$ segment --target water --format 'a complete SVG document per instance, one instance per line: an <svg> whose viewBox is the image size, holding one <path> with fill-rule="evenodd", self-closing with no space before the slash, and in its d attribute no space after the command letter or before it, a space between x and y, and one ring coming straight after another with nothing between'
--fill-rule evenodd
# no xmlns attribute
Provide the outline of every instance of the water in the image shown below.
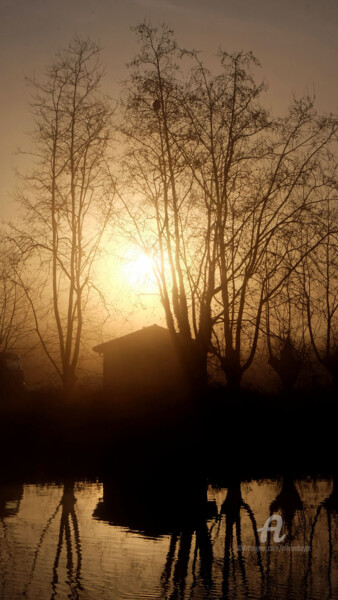
<svg viewBox="0 0 338 600"><path fill-rule="evenodd" d="M289 600L302 598L311 600L338 599L337 493L332 479L313 478L298 480L286 477L245 482L232 481L227 488L210 485L197 489L179 484L175 487L146 483L146 489L126 482L107 481L101 482L70 481L60 484L9 484L0 486L0 598L4 600L29 599L137 600L154 599L260 599ZM274 541L274 531L268 532L266 543L262 542L260 529L271 514L282 516L280 536L287 536L280 542ZM279 523L275 520L270 524L274 527Z"/></svg>

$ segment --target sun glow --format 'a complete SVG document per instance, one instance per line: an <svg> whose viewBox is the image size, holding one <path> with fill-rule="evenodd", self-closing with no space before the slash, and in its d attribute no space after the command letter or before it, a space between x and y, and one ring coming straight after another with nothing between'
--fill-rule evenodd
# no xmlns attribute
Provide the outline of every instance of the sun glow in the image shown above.
<svg viewBox="0 0 338 600"><path fill-rule="evenodd" d="M122 259L121 271L121 275L123 282L136 291L140 293L156 293L156 282L153 270L153 264L151 258L144 254L140 249L130 248L126 252Z"/></svg>

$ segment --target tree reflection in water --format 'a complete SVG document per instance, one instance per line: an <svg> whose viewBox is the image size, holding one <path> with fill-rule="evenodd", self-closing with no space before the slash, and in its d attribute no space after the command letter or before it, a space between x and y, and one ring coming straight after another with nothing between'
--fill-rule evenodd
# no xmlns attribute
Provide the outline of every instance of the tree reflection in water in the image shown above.
<svg viewBox="0 0 338 600"><path fill-rule="evenodd" d="M193 528L190 523L180 531L172 534L161 580L163 599L175 600L194 597L194 589L202 583L204 590L202 597L220 597L225 600L230 597L243 598L257 597L267 600L277 596L277 562L272 571L272 559L279 555L266 551L263 556L259 550L256 555L257 571L253 566L251 558L242 551L242 528L244 514L248 517L255 546L261 548L261 543L254 513L249 504L242 499L241 482L237 480L228 484L227 495L221 507L220 514L205 511L200 513L198 522ZM285 544L290 545L294 539L302 540L302 546L312 545L316 525L321 510L327 510L329 549L328 572L328 598L333 597L331 577L334 549L333 534L331 526L331 516L333 511L337 514L338 503L337 482L336 478L332 494L318 506L310 537L306 525L304 504L292 476L285 474L282 479L282 483L280 491L270 505L270 516L276 513L281 514L283 521L283 529L286 533ZM283 553L288 565L288 570L281 594L289 598L301 582L298 570L300 565L293 552ZM222 522L224 524L223 563L221 596L217 595L218 573L213 568L219 559L214 550L216 540L220 535ZM314 571L310 552L308 574L312 579ZM267 547L274 543L270 530L268 534ZM192 572L192 586L187 586L189 572ZM313 598L311 591L303 598ZM191 571L187 568L192 557ZM199 574L195 571L199 560ZM319 578L320 573L316 564L316 573ZM192 558L193 540L195 544Z"/></svg>
<svg viewBox="0 0 338 600"><path fill-rule="evenodd" d="M45 539L48 531L51 525L61 508L61 514L58 539L55 557L53 564L51 584L52 589L51 600L55 598L58 590L60 558L65 544L66 550L66 561L67 579L66 583L70 589L70 593L66 596L72 600L79 600L79 593L82 589L81 578L82 554L78 522L75 507L76 500L74 492L74 482L71 480L64 482L63 494L54 512L48 520L42 531L34 553L34 558L30 574L23 595L27 595L29 588L32 583L37 562ZM74 566L74 552L76 557L76 566Z"/></svg>
<svg viewBox="0 0 338 600"><path fill-rule="evenodd" d="M223 598L228 598L229 588L230 562L234 572L235 569L234 527L236 532L237 550L237 555L245 597L249 597L249 586L247 578L245 562L242 550L241 512L242 508L247 514L250 520L256 546L259 547L259 540L256 521L252 510L248 504L243 500L241 490L241 482L235 480L229 484L226 498L221 508L221 516L225 515L225 531L224 552L223 573L222 586ZM263 590L264 580L264 571L260 551L257 551L257 558L261 580L261 587Z"/></svg>
<svg viewBox="0 0 338 600"><path fill-rule="evenodd" d="M170 481L164 480L157 482L156 490L142 477L137 480L106 480L103 485L104 493L94 512L94 517L115 526L127 527L132 531L138 531L149 537L171 536L161 579L161 599L175 600L192 597L197 586L202 586L205 597L215 597L217 583L213 577L213 568L218 557L213 556L215 539L220 536L221 522L225 523L224 563L222 587L224 599L228 594L230 562L234 563L233 530L236 529L237 553L246 597L249 597L249 586L247 581L244 557L241 548L241 516L243 511L248 515L256 545L260 546L255 517L251 507L242 499L240 482L236 481L229 485L226 499L218 515L216 502L208 500L206 482L197 483L188 480ZM264 572L260 552L257 557L262 589L264 581Z"/></svg>
<svg viewBox="0 0 338 600"><path fill-rule="evenodd" d="M332 577L332 569L334 552L333 543L332 518L337 521L338 509L338 476L336 472L333 477L333 486L331 494L319 504L312 524L309 542L310 549L307 568L304 580L304 588L305 592L304 599L311 598L312 592L313 568L313 546L317 527L320 515L323 510L326 512L328 537L328 548L329 552L327 570L328 592L328 599L333 598Z"/></svg>
<svg viewBox="0 0 338 600"><path fill-rule="evenodd" d="M279 491L274 491L275 499L264 507L260 500L277 484L271 479L252 495L252 508L245 500L248 489L240 478L225 482L227 487L216 487L209 496L206 481L190 476L164 473L163 477L146 475L142 471L130 477L128 472L123 478L106 479L103 486L103 499L95 506L94 517L137 534L142 554L141 564L146 565L140 536L144 538L144 550L147 551L147 540L163 538L163 544L150 546L157 553L150 580L146 574L141 582L134 578L124 587L126 570L135 568L138 559L133 546L129 546L130 552L121 557L113 543L112 553L119 575L116 580L113 564L109 562L113 585L111 592L113 597L119 587L141 599L144 588L153 580L157 595L161 600L228 599L259 598L263 600L293 598L305 600L338 598L336 586L336 546L338 503L338 477L334 477L331 493L329 480L307 491L287 473L283 476ZM49 516L42 518L36 513L35 503L41 495L38 488L29 490L21 507L23 486L0 486L0 531L1 535L0 598L36 597L36 591L42 583L48 590L44 596L54 600L66 596L72 600L94 597L93 578L96 583L101 573L95 559L83 574L82 552L73 480L65 481L59 500L55 501L55 485L43 492L43 503L48 497ZM260 527L267 516L279 513L283 518L282 534L287 534L282 545L293 546L300 544L312 547L310 553L268 552L258 533L256 519ZM39 524L40 532L34 546L27 546L28 538L21 545L21 534L30 514L34 515L32 523ZM97 537L87 541L89 556L100 539L103 529L95 529ZM248 543L263 548L264 552L251 553L245 547ZM273 533L268 531L266 546L275 545ZM86 516L82 512L84 519L81 529L86 527ZM223 501L217 504L211 494ZM32 562L27 565L27 556L32 557ZM322 501L314 499L320 494Z"/></svg>
<svg viewBox="0 0 338 600"><path fill-rule="evenodd" d="M190 596L199 580L208 592L213 588L212 568L214 558L211 537L211 532L208 526L207 521L217 516L217 508L215 502L208 502L205 496L205 501L199 505L199 510L195 512L195 518L180 530L171 534L170 543L163 572L161 577L162 591L163 598L168 598L168 593L171 586L171 577L173 590L169 598L172 600L185 597L185 591L189 565L194 539L195 543L192 566L193 583L190 592ZM199 578L196 573L197 558L199 557ZM176 553L177 557L175 562Z"/></svg>
<svg viewBox="0 0 338 600"><path fill-rule="evenodd" d="M147 479L146 475L111 480L106 480L103 485L103 499L98 504L94 512L94 517L116 526L127 527L132 531L137 531L148 537L158 538L164 535L170 536L169 546L161 578L161 598L177 599L186 597L188 572L191 558L193 579L191 592L200 581L208 593L213 587L212 570L214 558L210 530L207 523L211 519L217 520L217 507L215 501L208 501L206 482L181 474L177 477L167 473L163 476L158 475L155 488L151 478ZM199 571L197 574L197 564L199 564Z"/></svg>
<svg viewBox="0 0 338 600"><path fill-rule="evenodd" d="M61 554L65 539L66 545L66 557L67 555L66 566L68 578L67 583L70 589L70 595L67 597L76 600L79 598L79 591L82 590L81 581L81 570L82 560L81 547L78 523L75 507L76 499L74 493L74 482L68 482L64 484L63 496L61 500L62 510L57 548L53 568L52 588L53 592L51 598L54 599L56 595L59 578L58 574L59 564ZM73 531L76 561L76 566L74 566L74 552L71 528L73 525Z"/></svg>
<svg viewBox="0 0 338 600"><path fill-rule="evenodd" d="M0 485L0 522L2 533L0 547L0 581L1 585L0 594L0 598L5 598L5 587L6 577L8 576L10 565L13 565L14 557L12 547L8 537L7 519L14 517L18 514L23 493L23 484L8 484L6 485Z"/></svg>
<svg viewBox="0 0 338 600"><path fill-rule="evenodd" d="M259 546L259 541L256 522L252 509L242 498L240 481L235 481L229 484L226 498L218 515L215 502L208 502L206 498L204 504L199 504L200 511L195 516L195 522L187 525L178 532L172 533L164 568L161 579L162 587L162 595L163 599L175 600L187 597L186 590L189 562L192 557L192 584L189 591L189 597L193 597L194 590L198 584L201 584L208 595L214 590L216 583L213 579L213 566L216 559L213 548L216 538L220 536L221 522L225 522L225 532L222 581L222 598L228 598L229 588L230 566L235 572L235 559L236 551L242 580L245 597L250 598L249 585L247 579L245 561L241 548L242 544L241 527L241 511L247 513L251 524L256 545ZM264 582L264 569L259 551L257 557L261 580L262 594ZM234 547L234 528L236 533L237 548ZM195 542L193 556L191 557L193 542L193 538ZM199 573L196 572L196 567L199 562ZM168 595L171 587L173 591Z"/></svg>
<svg viewBox="0 0 338 600"><path fill-rule="evenodd" d="M283 520L283 523L286 528L286 541L291 542L295 537L293 530L294 521L296 513L303 515L304 506L294 481L293 477L287 474L282 477L282 486L281 490L275 499L270 505L270 516L277 512L280 512ZM304 519L302 524L305 524Z"/></svg>
<svg viewBox="0 0 338 600"><path fill-rule="evenodd" d="M283 520L283 526L286 530L286 537L283 543L290 544L295 539L296 533L294 530L294 521L297 514L301 520L300 524L305 536L306 526L304 512L304 506L296 486L292 475L288 474L284 474L282 478L282 487L275 499L270 505L270 516L276 513L280 513ZM266 589L268 596L272 594L271 585L273 577L271 577L271 562L272 552L267 552L266 577ZM288 595L292 593L293 559L293 553L289 551L289 568L287 580ZM271 531L268 531L267 545L270 546L272 542L271 537ZM305 538L304 543L305 546Z"/></svg>

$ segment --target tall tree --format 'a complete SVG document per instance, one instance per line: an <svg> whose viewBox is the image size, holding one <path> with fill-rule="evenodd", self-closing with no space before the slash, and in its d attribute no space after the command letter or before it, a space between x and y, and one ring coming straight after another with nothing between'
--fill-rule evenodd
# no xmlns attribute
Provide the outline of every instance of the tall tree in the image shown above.
<svg viewBox="0 0 338 600"><path fill-rule="evenodd" d="M29 173L22 177L23 190L19 197L26 225L16 229L13 236L26 263L26 276L21 278L21 284L28 297L34 318L36 331L43 348L61 380L66 392L70 393L74 386L84 326L84 315L91 291L97 290L92 277L93 267L99 252L103 234L112 214L113 188L112 180L108 175L109 146L111 137L112 110L110 104L100 91L102 72L99 60L100 48L90 40L74 38L67 49L60 54L41 80L32 79L28 80L32 93L32 109L36 125L32 135L33 148L29 154L36 164ZM34 278L38 289L34 290Z"/></svg>
<svg viewBox="0 0 338 600"><path fill-rule="evenodd" d="M196 378L196 370L202 378L206 376L206 364L208 339L202 340L200 317L201 295L205 295L210 284L206 272L212 250L207 242L211 224L199 198L194 195L193 179L176 141L183 126L184 115L180 107L182 88L178 75L178 63L179 51L170 31L166 26L156 28L144 24L136 28L142 49L130 65L131 73L123 98L124 116L122 128L123 141L126 145L124 166L126 179L123 202L126 210L126 223L125 228L146 254L151 256L168 327L172 334L188 373ZM128 200L127 189L131 196Z"/></svg>
<svg viewBox="0 0 338 600"><path fill-rule="evenodd" d="M326 187L326 198L321 208L320 217L321 227L317 233L320 241L313 252L306 255L299 270L299 282L302 290L303 300L303 305L306 315L309 339L315 356L319 363L326 368L330 375L335 389L338 389L338 212L336 191L338 182L332 178ZM305 243L310 246L313 242L305 232Z"/></svg>
<svg viewBox="0 0 338 600"><path fill-rule="evenodd" d="M325 200L324 183L328 173L335 168L330 150L337 134L337 122L332 116L322 117L316 113L313 102L310 98L295 100L285 118L273 119L262 106L260 99L264 86L255 82L254 73L258 61L250 54L232 54L220 53L221 71L220 75L212 76L198 58L185 108L193 142L193 151L184 153L203 196L207 198L217 240L217 264L215 273L214 306L212 317L215 346L229 385L238 389L243 374L250 366L254 358L260 333L263 309L270 296L277 293L300 262L300 256L308 254L319 242L318 236L312 244L301 247L297 240L299 228L310 223L314 228L319 205Z"/></svg>
<svg viewBox="0 0 338 600"><path fill-rule="evenodd" d="M127 169L130 186L138 197L137 205L124 202L134 223L134 233L146 252L152 253L168 327L200 349L205 364L208 351L213 350L217 355L230 387L237 389L245 372L252 363L257 347L265 305L283 286L292 272L320 241L317 235L310 246L297 241L298 228L318 225L319 207L324 200L323 185L335 163L330 150L337 134L337 122L333 117L317 115L312 98L294 100L285 118L272 118L260 101L265 86L255 80L258 62L251 53L219 53L219 71L215 76L206 68L197 53L179 50L168 27L154 28L144 24L135 29L141 41L141 50L131 65L132 73L125 98L127 122L124 132L129 142ZM180 72L179 61L182 56L192 61L192 69Z"/></svg>

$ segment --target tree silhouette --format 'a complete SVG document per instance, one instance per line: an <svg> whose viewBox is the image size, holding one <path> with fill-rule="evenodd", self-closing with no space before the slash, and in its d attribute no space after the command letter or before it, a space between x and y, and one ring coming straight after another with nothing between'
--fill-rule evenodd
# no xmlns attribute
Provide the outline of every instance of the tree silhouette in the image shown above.
<svg viewBox="0 0 338 600"><path fill-rule="evenodd" d="M17 273L21 266L18 263L17 258L13 244L10 244L7 238L7 232L4 231L0 233L0 351L10 351L22 347L24 338L29 329L29 324L28 315L29 309L25 294L20 285L18 280Z"/></svg>
<svg viewBox="0 0 338 600"><path fill-rule="evenodd" d="M263 107L261 97L266 88L255 80L259 63L251 53L219 53L219 69L216 75L210 72L197 53L180 50L167 26L156 28L144 24L135 29L141 43L141 50L131 64L132 73L125 92L123 134L127 144L125 166L129 183L124 202L129 220L129 233L152 258L169 329L185 341L185 356L193 355L192 348L197 348L206 372L208 351L216 354L231 388L238 389L243 374L251 365L256 352L266 303L279 292L298 267L329 235L321 226L321 212L327 196L327 185L333 187L335 162L332 150L337 131L337 121L331 116L322 117L316 113L313 99L306 97L293 101L285 118L275 118ZM192 68L181 71L179 61L182 56ZM298 234L300 227L309 232L308 243Z"/></svg>
<svg viewBox="0 0 338 600"><path fill-rule="evenodd" d="M302 263L299 277L302 288L304 308L306 315L310 341L315 356L319 363L325 367L330 374L334 388L338 387L338 373L337 369L338 353L338 237L337 229L338 225L338 215L336 205L336 182L333 178L327 186L326 199L321 211L321 228L317 234L323 238L320 244L316 247L315 251L307 255ZM311 243L307 235L306 244Z"/></svg>
<svg viewBox="0 0 338 600"><path fill-rule="evenodd" d="M203 215L193 202L192 177L187 171L175 141L182 127L182 118L178 100L180 86L176 76L178 49L170 30L165 26L159 29L143 24L135 29L141 44L140 52L130 64L131 72L130 80L124 91L123 106L122 142L126 147L124 166L126 176L122 196L126 214L123 225L130 238L137 243L152 260L155 274L168 328L172 334L188 376L206 376L206 362L208 339L197 345L193 340L201 341L201 329L199 305L199 293L206 293L207 282L203 275L207 268L209 248L205 235L197 236L190 230L192 225L204 230ZM199 356L199 368L194 367ZM141 202L137 202L137 198L142 198Z"/></svg>
<svg viewBox="0 0 338 600"><path fill-rule="evenodd" d="M36 165L22 178L22 192L18 195L26 225L13 228L13 237L26 266L25 273L20 279L20 283L28 298L35 323L35 329L46 355L57 372L67 393L73 390L83 333L84 315L91 293L97 290L92 277L93 267L99 253L102 237L112 212L113 189L107 166L112 111L108 102L99 92L102 71L99 62L99 47L89 40L74 38L67 50L60 54L41 81L30 79L28 83L32 91L32 109L36 125L32 135L33 149L30 154Z"/></svg>
<svg viewBox="0 0 338 600"><path fill-rule="evenodd" d="M305 339L305 332L306 326L304 322L304 312L298 309L297 305L289 286L291 277L286 283L285 289L281 290L280 294L266 303L266 337L268 352L268 361L281 380L283 392L287 393L291 391L296 383L299 375L306 362L307 356L307 351Z"/></svg>

